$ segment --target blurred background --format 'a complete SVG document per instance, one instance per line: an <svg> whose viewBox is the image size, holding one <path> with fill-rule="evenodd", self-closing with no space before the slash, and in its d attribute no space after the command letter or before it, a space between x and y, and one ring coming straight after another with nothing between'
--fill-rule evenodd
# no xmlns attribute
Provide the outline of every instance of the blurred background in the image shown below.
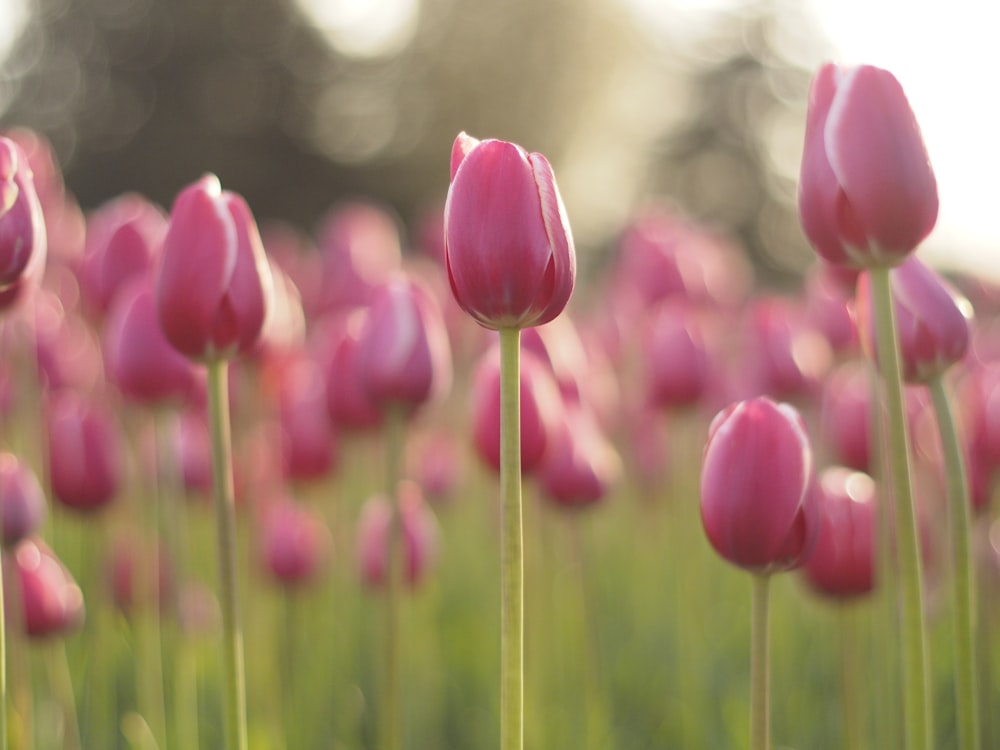
<svg viewBox="0 0 1000 750"><path fill-rule="evenodd" d="M449 149L457 131L515 141L553 161L576 237L582 274L597 272L631 213L649 199L666 197L694 218L717 225L739 238L759 267L761 280L790 284L813 259L799 228L794 203L808 85L813 72L824 60L877 63L895 71L912 100L941 183L941 222L922 254L931 260L998 275L995 177L1000 171L1000 116L989 75L998 68L982 6L971 0L955 0L943 13L940 3L768 0L188 0L0 0L0 127L31 126L52 139L70 188L86 211L127 190L139 191L168 209L178 190L208 170L248 199L259 220L284 219L309 232L337 200L367 196L392 206L413 239L423 217L438 210L447 188Z"/></svg>

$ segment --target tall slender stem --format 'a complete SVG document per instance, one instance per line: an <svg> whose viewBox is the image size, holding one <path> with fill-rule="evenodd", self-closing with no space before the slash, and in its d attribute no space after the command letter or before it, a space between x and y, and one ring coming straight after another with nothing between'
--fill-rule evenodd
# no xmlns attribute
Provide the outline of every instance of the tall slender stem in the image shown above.
<svg viewBox="0 0 1000 750"><path fill-rule="evenodd" d="M523 750L523 542L520 433L520 330L503 328L500 332L500 454L501 524L501 750Z"/></svg>
<svg viewBox="0 0 1000 750"><path fill-rule="evenodd" d="M840 646L841 705L845 750L864 750L865 724L863 691L861 681L861 648L857 604L842 603L838 610Z"/></svg>
<svg viewBox="0 0 1000 750"><path fill-rule="evenodd" d="M766 574L752 574L751 686L751 750L770 750L770 692L769 637L769 590L770 576Z"/></svg>
<svg viewBox="0 0 1000 750"><path fill-rule="evenodd" d="M403 538L399 502L399 486L402 470L404 431L404 414L398 409L390 409L386 415L386 476L391 514L386 556L386 570L387 590L385 614L385 668L383 706L383 750L399 750L402 746L401 693L401 657L400 604L402 584Z"/></svg>
<svg viewBox="0 0 1000 750"><path fill-rule="evenodd" d="M944 380L940 375L929 382L942 445L947 481L953 575L954 579L953 596L955 679L959 744L964 750L978 750L981 746L976 668L976 643L974 611L975 597L970 538L970 498L962 451L954 421Z"/></svg>
<svg viewBox="0 0 1000 750"><path fill-rule="evenodd" d="M888 420L888 440L892 487L894 492L899 581L901 587L902 621L900 642L902 646L905 737L907 750L930 750L932 733L932 711L927 666L927 640L923 614L922 573L916 514L912 494L899 348L895 327L889 268L874 268L869 270L874 305L878 364L883 377Z"/></svg>
<svg viewBox="0 0 1000 750"><path fill-rule="evenodd" d="M216 360L208 363L208 395L212 452L214 505L217 541L217 549L224 644L223 654L224 668L224 691L226 747L230 749L247 750L246 695L242 630L240 620L236 570L237 566L235 531L235 500L232 467L227 368L226 361Z"/></svg>

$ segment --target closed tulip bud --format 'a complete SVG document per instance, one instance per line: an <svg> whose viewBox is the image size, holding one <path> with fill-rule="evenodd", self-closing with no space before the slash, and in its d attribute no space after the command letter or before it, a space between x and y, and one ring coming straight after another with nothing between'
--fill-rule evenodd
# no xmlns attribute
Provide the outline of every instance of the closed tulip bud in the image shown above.
<svg viewBox="0 0 1000 750"><path fill-rule="evenodd" d="M827 63L814 78L810 94L798 199L799 213L805 233L817 252L832 264L863 268L895 265L914 250L935 226L938 210L937 184L916 119L898 80L888 71L871 66L842 69Z"/></svg>
<svg viewBox="0 0 1000 750"><path fill-rule="evenodd" d="M567 404L553 431L539 474L539 481L545 497L555 505L566 508L580 508L592 506L605 498L611 487L621 474L621 462L619 456L599 428L594 417L583 404Z"/></svg>
<svg viewBox="0 0 1000 750"><path fill-rule="evenodd" d="M35 538L28 538L20 543L12 552L19 585L12 588L11 597L19 588L21 599L20 611L25 634L31 637L42 637L68 635L82 625L84 617L84 602L81 590L65 566L45 543Z"/></svg>
<svg viewBox="0 0 1000 750"><path fill-rule="evenodd" d="M331 534L317 514L291 501L283 500L276 503L265 511L260 528L262 562L266 572L278 582L288 585L301 585L317 579L328 559L332 543Z"/></svg>
<svg viewBox="0 0 1000 750"><path fill-rule="evenodd" d="M29 466L10 453L2 453L0 457L0 541L5 549L11 547L39 529L46 515L46 503L44 494L36 476Z"/></svg>
<svg viewBox="0 0 1000 750"><path fill-rule="evenodd" d="M521 351L519 397L520 401L521 471L526 475L534 471L542 461L550 434L558 417L555 409L561 405L560 394L548 368L527 351ZM500 472L500 363L499 350L495 347L483 355L476 369L472 388L473 436L475 449L484 462L495 470Z"/></svg>
<svg viewBox="0 0 1000 750"><path fill-rule="evenodd" d="M820 427L822 436L831 449L837 462L847 467L864 472L871 471L872 454L871 445L872 411L871 403L873 384L869 365L862 360L849 360L836 368L825 381L822 400Z"/></svg>
<svg viewBox="0 0 1000 750"><path fill-rule="evenodd" d="M402 543L403 579L411 588L421 581L436 558L438 532L434 515L424 501L418 486L411 482L401 482L399 486L399 505L398 509ZM386 568L393 510L385 496L375 496L367 501L362 509L358 527L358 561L363 582L370 588L381 588L386 580Z"/></svg>
<svg viewBox="0 0 1000 750"><path fill-rule="evenodd" d="M815 549L802 569L806 579L815 590L826 595L839 598L855 597L869 593L874 585L876 522L875 484L868 475L840 467L830 467L820 475L817 485L817 500L819 523L818 538Z"/></svg>
<svg viewBox="0 0 1000 750"><path fill-rule="evenodd" d="M361 380L371 401L384 409L393 406L413 409L433 398L444 394L450 386L451 378L450 349L441 311L427 290L415 280L399 277L374 289L366 326L361 334L358 351L358 366Z"/></svg>
<svg viewBox="0 0 1000 750"><path fill-rule="evenodd" d="M54 397L47 411L48 460L52 493L54 497L68 507L84 512L97 510L110 502L118 490L120 479L120 447L116 427L110 415L95 403L89 403L70 391L63 391Z"/></svg>
<svg viewBox="0 0 1000 750"><path fill-rule="evenodd" d="M362 379L358 361L359 346L368 313L365 309L355 310L344 319L330 323L332 344L325 365L326 391L328 415L335 426L341 429L359 431L375 427L382 423L383 414L369 395Z"/></svg>
<svg viewBox="0 0 1000 750"><path fill-rule="evenodd" d="M109 378L125 396L141 403L152 404L189 399L197 392L198 383L193 364L168 342L157 320L152 276L129 283L118 295L109 312L104 334L104 349L105 369Z"/></svg>
<svg viewBox="0 0 1000 750"><path fill-rule="evenodd" d="M700 400L708 387L710 360L706 339L698 312L686 302L661 302L650 313L646 326L642 360L646 370L650 403L656 407L669 408L693 406Z"/></svg>
<svg viewBox="0 0 1000 750"><path fill-rule="evenodd" d="M43 264L47 249L44 219L26 155L12 140L0 136L0 290L5 290L17 284L24 277L33 261L37 264Z"/></svg>
<svg viewBox="0 0 1000 750"><path fill-rule="evenodd" d="M757 572L765 573L794 568L802 563L811 551L817 530L813 488L813 465L812 452L803 422L794 407L761 397L733 404L718 414L712 422L704 454L701 477L701 516L708 539L719 554L733 565Z"/></svg>
<svg viewBox="0 0 1000 750"><path fill-rule="evenodd" d="M230 357L251 347L259 337L268 311L271 285L269 270L256 224L245 201L234 193L222 191L218 178L207 175L182 191L174 203L163 248L156 289L157 309L161 326L168 340L179 351L190 358L205 361Z"/></svg>
<svg viewBox="0 0 1000 750"><path fill-rule="evenodd" d="M326 412L326 391L322 373L318 365L307 356L300 356L282 367L278 389L278 407L282 438L282 452L284 477L294 480L312 480L326 475L334 466L336 454L335 435Z"/></svg>
<svg viewBox="0 0 1000 750"><path fill-rule="evenodd" d="M565 307L574 288L576 269L575 251L567 217L551 167L543 155L528 152L512 143L496 140L479 141L461 132L454 143L451 162L452 179L446 202L444 224L447 266L452 290L460 306L482 326L492 329L529 327L545 323L556 317Z"/></svg>
<svg viewBox="0 0 1000 750"><path fill-rule="evenodd" d="M903 379L910 383L927 383L964 358L969 346L972 311L969 302L935 272L913 257L891 270L890 279L893 295L894 317L898 334ZM874 359L876 354L875 333L870 282L867 273L863 273L858 280L857 317L863 345Z"/></svg>

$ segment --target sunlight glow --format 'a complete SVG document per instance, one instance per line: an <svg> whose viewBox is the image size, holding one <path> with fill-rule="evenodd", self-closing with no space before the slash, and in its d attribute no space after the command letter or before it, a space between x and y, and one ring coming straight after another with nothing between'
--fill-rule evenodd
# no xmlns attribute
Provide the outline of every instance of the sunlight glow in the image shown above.
<svg viewBox="0 0 1000 750"><path fill-rule="evenodd" d="M326 34L333 47L342 53L353 57L370 58L389 55L402 49L410 40L415 32L420 0L296 0L302 10L320 30Z"/></svg>

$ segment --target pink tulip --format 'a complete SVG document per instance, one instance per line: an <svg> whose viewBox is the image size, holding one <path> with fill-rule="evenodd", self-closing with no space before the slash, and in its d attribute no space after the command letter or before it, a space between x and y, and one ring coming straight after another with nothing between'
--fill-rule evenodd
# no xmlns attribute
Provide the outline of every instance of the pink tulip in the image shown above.
<svg viewBox="0 0 1000 750"><path fill-rule="evenodd" d="M108 563L108 570L114 602L122 612L127 614L139 609L149 608L152 603L160 613L168 609L175 595L174 574L170 560L163 547L158 544L150 545L133 535L116 538Z"/></svg>
<svg viewBox="0 0 1000 750"><path fill-rule="evenodd" d="M423 285L412 279L400 276L377 287L373 292L367 323L360 336L357 355L360 378L371 402L384 409L393 406L411 410L447 392L451 382L451 368L450 349L442 315L437 303Z"/></svg>
<svg viewBox="0 0 1000 750"><path fill-rule="evenodd" d="M322 373L318 365L306 356L299 356L282 366L278 388L278 407L282 438L282 452L284 477L294 480L312 480L326 475L334 466L336 455L336 445L335 436L326 412L326 391Z"/></svg>
<svg viewBox="0 0 1000 750"><path fill-rule="evenodd" d="M192 363L168 343L157 318L152 275L129 282L119 293L108 313L104 335L105 369L108 377L126 397L145 404L153 404L190 399L200 386Z"/></svg>
<svg viewBox="0 0 1000 750"><path fill-rule="evenodd" d="M256 224L244 200L234 193L222 191L218 178L208 175L181 191L173 207L163 248L156 289L157 310L163 332L174 347L191 359L206 360L229 357L252 346L260 335L268 308L271 285L269 270Z"/></svg>
<svg viewBox="0 0 1000 750"><path fill-rule="evenodd" d="M856 278L855 274L848 289L842 279L838 278L834 267L824 261L816 264L807 276L805 292L805 315L808 323L816 330L823 334L835 353L850 354L857 350L858 342L858 333L854 315L855 299L854 289Z"/></svg>
<svg viewBox="0 0 1000 750"><path fill-rule="evenodd" d="M34 533L38 530L45 518L47 510L45 496L36 476L28 465L10 453L1 453L0 458L0 542L4 548L10 548L29 535Z"/></svg>
<svg viewBox="0 0 1000 750"><path fill-rule="evenodd" d="M859 596L870 592L874 585L876 518L876 496L874 483L868 475L840 467L830 467L821 474L817 482L819 527L818 538L815 549L802 569L806 579L815 590L830 597L845 598Z"/></svg>
<svg viewBox="0 0 1000 750"><path fill-rule="evenodd" d="M67 569L46 544L37 538L28 538L20 543L12 552L19 586L7 595L14 596L18 587L20 591L21 603L20 609L24 630L31 637L41 637L66 635L76 630L82 625L84 617L84 602L82 592Z"/></svg>
<svg viewBox="0 0 1000 750"><path fill-rule="evenodd" d="M324 367L328 415L335 426L344 430L360 431L378 426L382 421L383 415L369 395L362 379L358 361L358 354L361 336L366 326L368 311L360 308L340 319L327 321L324 332L330 342L322 342L330 347L324 359Z"/></svg>
<svg viewBox="0 0 1000 750"><path fill-rule="evenodd" d="M701 477L701 516L708 539L718 553L732 564L757 572L771 572L793 568L803 563L811 551L818 527L813 492L813 465L812 452L803 422L794 407L761 397L731 405L716 416L711 425L704 455Z"/></svg>
<svg viewBox="0 0 1000 750"><path fill-rule="evenodd" d="M590 506L604 499L621 474L621 462L617 453L598 426L596 420L584 404L567 404L554 428L539 473L539 482L545 497L557 506L568 508L581 508Z"/></svg>
<svg viewBox="0 0 1000 750"><path fill-rule="evenodd" d="M419 488L411 482L402 482L399 487L399 521L401 525L404 567L403 579L411 588L420 583L435 560L437 551L437 525L433 514L425 503ZM358 526L358 561L363 582L370 588L381 588L385 583L388 546L392 516L391 506L384 496L376 496L369 499L363 506Z"/></svg>
<svg viewBox="0 0 1000 750"><path fill-rule="evenodd" d="M872 468L872 452L871 435L873 414L871 405L874 383L869 365L861 360L849 360L836 368L825 381L823 389L820 429L823 439L831 450L837 462L847 467L869 473Z"/></svg>
<svg viewBox="0 0 1000 750"><path fill-rule="evenodd" d="M526 475L535 470L541 463L551 431L558 416L555 409L562 404L559 392L547 368L526 350L520 356L520 388L521 472ZM483 355L474 373L472 390L473 434L474 445L480 458L496 471L500 472L500 365L499 348L495 347Z"/></svg>
<svg viewBox="0 0 1000 750"><path fill-rule="evenodd" d="M821 67L811 87L798 197L799 213L805 233L818 253L833 264L860 267L895 265L915 249L934 227L938 211L937 185L915 116L897 79L887 71L869 65L843 70L830 63Z"/></svg>
<svg viewBox="0 0 1000 750"><path fill-rule="evenodd" d="M38 265L43 264L47 249L44 219L40 203L36 193L31 169L26 154L11 140L0 136L0 290L5 290L19 283L25 276L32 263Z"/></svg>
<svg viewBox="0 0 1000 750"><path fill-rule="evenodd" d="M48 459L51 488L54 497L68 507L84 512L94 511L108 504L117 492L120 482L120 448L117 429L110 414L103 408L70 391L63 391L54 396L47 410Z"/></svg>
<svg viewBox="0 0 1000 750"><path fill-rule="evenodd" d="M263 565L267 573L277 581L290 586L306 584L317 579L328 560L332 543L331 535L318 514L292 501L283 500L276 502L264 512L260 530L260 552Z"/></svg>
<svg viewBox="0 0 1000 750"><path fill-rule="evenodd" d="M912 383L928 383L964 357L969 347L970 335L971 305L936 273L922 263L915 257L911 257L890 272L896 326L898 334L904 381ZM858 280L857 315L863 346L875 358L875 336L870 283L867 273L863 273Z"/></svg>
<svg viewBox="0 0 1000 750"><path fill-rule="evenodd" d="M138 194L127 193L99 207L88 219L85 252L81 265L80 276L81 292L92 309L102 314L107 312L116 294L128 280L147 275L159 255L167 225L166 218L158 208Z"/></svg>
<svg viewBox="0 0 1000 750"><path fill-rule="evenodd" d="M171 434L171 444L177 472L182 486L189 493L206 493L210 491L212 482L211 465L211 448L206 416L201 412L188 410L178 415Z"/></svg>
<svg viewBox="0 0 1000 750"><path fill-rule="evenodd" d="M460 481L465 461L455 436L448 430L433 430L417 436L415 440L410 441L407 453L407 475L414 477L427 499L433 503L441 503L453 498Z"/></svg>
<svg viewBox="0 0 1000 750"><path fill-rule="evenodd" d="M444 219L447 265L453 293L460 306L482 326L492 329L529 327L549 322L564 309L573 291L576 271L575 250L565 210L549 163L542 154L530 153L512 143L496 140L479 141L461 132L453 145L451 164L452 179L447 198Z"/></svg>
<svg viewBox="0 0 1000 750"><path fill-rule="evenodd" d="M659 304L650 311L644 331L644 339L641 356L648 385L650 405L659 408L676 408L696 405L708 387L710 360L707 343L699 313L688 303L681 301L668 301Z"/></svg>

